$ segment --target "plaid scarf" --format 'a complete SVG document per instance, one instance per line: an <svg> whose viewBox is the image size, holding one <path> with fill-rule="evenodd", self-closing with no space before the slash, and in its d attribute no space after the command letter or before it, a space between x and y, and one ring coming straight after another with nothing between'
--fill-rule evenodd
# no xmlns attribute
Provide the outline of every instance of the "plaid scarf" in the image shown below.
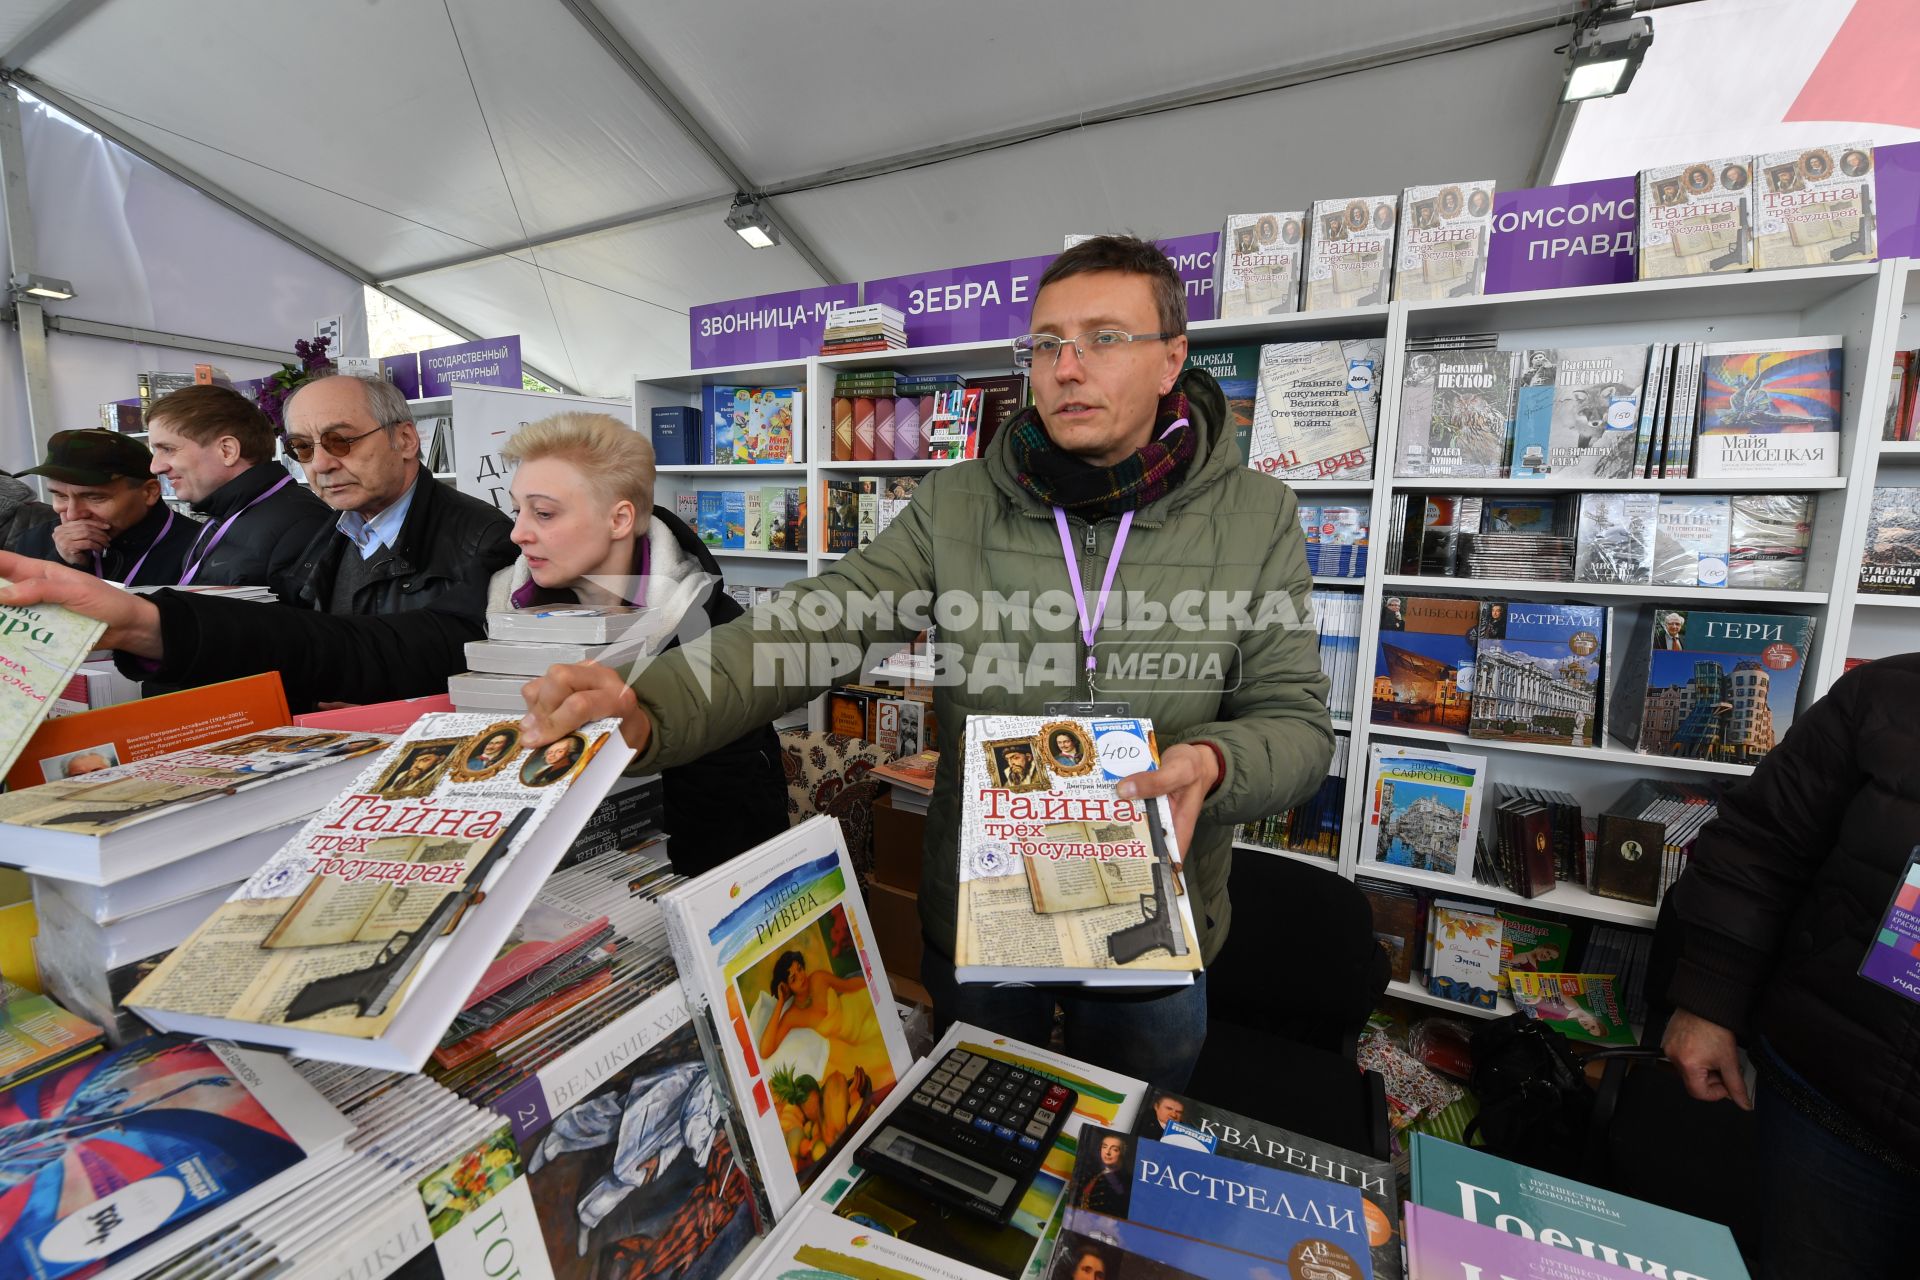
<svg viewBox="0 0 1920 1280"><path fill-rule="evenodd" d="M1098 519L1140 508L1172 491L1185 475L1197 452L1197 433L1190 421L1186 395L1176 390L1161 399L1149 442L1135 453L1110 466L1098 466L1062 450L1047 435L1036 408L1026 408L1007 425L1013 465L1020 483L1043 502L1088 519Z"/></svg>

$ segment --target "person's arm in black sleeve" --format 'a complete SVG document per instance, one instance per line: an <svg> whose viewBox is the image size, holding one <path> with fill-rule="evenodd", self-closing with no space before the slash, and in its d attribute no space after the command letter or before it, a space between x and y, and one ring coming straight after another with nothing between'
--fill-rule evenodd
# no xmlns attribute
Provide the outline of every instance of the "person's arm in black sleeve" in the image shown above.
<svg viewBox="0 0 1920 1280"><path fill-rule="evenodd" d="M1685 872L1675 886L1675 911L1682 924L1681 955L1667 994L1674 1005L1739 1033L1744 1030L1790 920L1838 838L1842 816L1866 778L1855 759L1855 732L1864 709L1864 668L1843 678L1798 720L1747 781L1732 789L1719 806L1719 814L1698 836Z"/></svg>
<svg viewBox="0 0 1920 1280"><path fill-rule="evenodd" d="M227 599L163 590L148 597L158 610L164 656L155 662L116 654L122 672L134 678L180 684L203 684L271 671L281 674L290 706L300 712L323 700L361 704L445 693L449 676L466 670L464 643L485 637L484 617L436 606L388 616L339 616L267 603Z"/></svg>

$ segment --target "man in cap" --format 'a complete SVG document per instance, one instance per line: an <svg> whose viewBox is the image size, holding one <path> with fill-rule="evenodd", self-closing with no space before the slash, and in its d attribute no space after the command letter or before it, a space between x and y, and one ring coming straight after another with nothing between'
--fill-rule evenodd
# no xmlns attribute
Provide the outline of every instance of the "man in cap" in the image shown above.
<svg viewBox="0 0 1920 1280"><path fill-rule="evenodd" d="M201 526L174 511L161 500L160 482L151 474L152 456L144 444L130 436L102 429L66 430L51 436L45 463L21 474L45 476L57 522L30 529L15 548L20 554L66 563L99 577L131 586L175 584L180 575L183 560Z"/></svg>

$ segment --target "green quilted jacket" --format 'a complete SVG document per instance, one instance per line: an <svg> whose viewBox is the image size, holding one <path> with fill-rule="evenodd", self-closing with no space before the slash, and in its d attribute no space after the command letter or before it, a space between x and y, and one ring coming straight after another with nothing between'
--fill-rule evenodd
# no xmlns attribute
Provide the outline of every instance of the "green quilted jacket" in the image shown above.
<svg viewBox="0 0 1920 1280"><path fill-rule="evenodd" d="M954 938L962 732L969 714L1040 714L1046 701L1087 699L1090 681L1053 511L1017 484L1004 431L979 459L935 471L923 480L909 505L867 548L790 587L790 594L657 659L632 680L640 704L654 719L654 735L637 766L648 772L698 757L810 699L911 638L931 619L949 676L934 689L941 759L929 816L919 903L925 935L950 955ZM1210 375L1194 369L1180 379L1199 435L1198 453L1181 485L1136 513L1096 644L1095 696L1131 702L1133 713L1152 718L1161 747L1206 738L1222 752L1225 774L1203 808L1186 860L1205 961L1217 955L1231 921L1227 890L1234 824L1283 810L1312 793L1327 773L1333 742L1308 595L1311 583L1292 490L1239 464L1224 398ZM1120 520L1068 520L1088 609L1092 609Z"/></svg>

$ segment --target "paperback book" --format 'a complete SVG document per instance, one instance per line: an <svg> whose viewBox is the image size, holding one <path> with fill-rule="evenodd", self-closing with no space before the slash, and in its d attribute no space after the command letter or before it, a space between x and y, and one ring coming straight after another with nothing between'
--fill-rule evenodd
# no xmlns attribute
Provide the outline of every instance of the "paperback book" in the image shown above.
<svg viewBox="0 0 1920 1280"><path fill-rule="evenodd" d="M1651 582L1656 551L1657 519L1666 496L1650 493L1587 492L1580 495L1574 578L1582 582L1641 584Z"/></svg>
<svg viewBox="0 0 1920 1280"><path fill-rule="evenodd" d="M0 606L0 692L0 776L6 776L79 667L84 663L106 626L56 605ZM0 588L11 584L0 579Z"/></svg>
<svg viewBox="0 0 1920 1280"><path fill-rule="evenodd" d="M1470 707L1470 737L1588 748L1595 743L1600 675L1606 663L1603 647L1605 609L1594 606L1545 604L1531 601L1483 602Z"/></svg>
<svg viewBox="0 0 1920 1280"><path fill-rule="evenodd" d="M1427 939L1428 990L1430 995L1490 1012L1499 1006L1503 929L1501 917L1485 904L1436 898L1430 908Z"/></svg>
<svg viewBox="0 0 1920 1280"><path fill-rule="evenodd" d="M1616 975L1519 971L1510 973L1510 990L1515 1005L1523 1012L1575 1040L1608 1045L1631 1045L1637 1041L1625 1018L1615 992Z"/></svg>
<svg viewBox="0 0 1920 1280"><path fill-rule="evenodd" d="M1289 479L1368 478L1371 474L1378 405L1376 375L1384 356L1383 340L1370 339L1262 345L1253 414L1249 464L1263 473Z"/></svg>
<svg viewBox="0 0 1920 1280"><path fill-rule="evenodd" d="M1229 215L1224 226L1217 263L1216 297L1218 319L1241 318L1287 313L1298 309L1305 240L1305 211Z"/></svg>
<svg viewBox="0 0 1920 1280"><path fill-rule="evenodd" d="M972 716L966 722L955 964L959 981L1048 981L1106 985L1185 985L1201 967L1198 942L1167 801L1123 801L1115 792L1122 777L1158 768L1158 749L1151 722L1142 718Z"/></svg>
<svg viewBox="0 0 1920 1280"><path fill-rule="evenodd" d="M1491 237L1495 182L1486 180L1407 188L1400 198L1405 223L1399 238L1394 288L1395 300L1422 300L1476 296L1483 292Z"/></svg>
<svg viewBox="0 0 1920 1280"><path fill-rule="evenodd" d="M1648 362L1647 345L1562 349L1555 353L1552 412L1547 449L1547 470L1556 477L1625 478L1632 476Z"/></svg>
<svg viewBox="0 0 1920 1280"><path fill-rule="evenodd" d="M837 822L817 817L661 897L670 943L714 1083L721 1088L735 1150L744 1161L770 1220L790 1210L913 1063L874 944L872 928Z"/></svg>
<svg viewBox="0 0 1920 1280"><path fill-rule="evenodd" d="M1920 488L1883 486L1874 488L1859 576L1859 587L1862 593L1893 595L1920 595Z"/></svg>
<svg viewBox="0 0 1920 1280"><path fill-rule="evenodd" d="M160 1030L235 1036L320 1059L406 1072L420 1069L543 882L633 755L613 721L596 721L536 752L523 745L520 721L461 714L428 715L385 749L128 997L127 1004Z"/></svg>
<svg viewBox="0 0 1920 1280"><path fill-rule="evenodd" d="M1721 587L1728 584L1731 502L1727 494L1661 494L1659 498L1654 531L1651 582L1658 585Z"/></svg>
<svg viewBox="0 0 1920 1280"><path fill-rule="evenodd" d="M1753 266L1752 157L1741 156L1711 161L1701 161L1640 171L1638 179L1638 273L1641 280L1713 273L1747 271Z"/></svg>
<svg viewBox="0 0 1920 1280"><path fill-rule="evenodd" d="M1707 344L1702 362L1697 447L1691 474L1701 477L1742 476L1832 477L1838 475L1843 392L1841 337L1833 336Z"/></svg>
<svg viewBox="0 0 1920 1280"><path fill-rule="evenodd" d="M1460 752L1427 752L1375 745L1371 749L1362 850L1368 862L1415 869L1471 882L1487 762L1485 757Z"/></svg>
<svg viewBox="0 0 1920 1280"><path fill-rule="evenodd" d="M1204 368L1219 385L1226 400L1228 412L1233 424L1236 448L1243 462L1250 460L1255 406L1260 370L1262 348L1257 345L1189 350L1185 368Z"/></svg>
<svg viewBox="0 0 1920 1280"><path fill-rule="evenodd" d="M1305 274L1303 310L1329 310L1383 304L1389 300L1393 273L1395 233L1398 221L1398 195L1314 201L1310 209L1308 229L1309 250Z"/></svg>
<svg viewBox="0 0 1920 1280"><path fill-rule="evenodd" d="M1877 258L1874 161L1874 146L1869 140L1768 153L1755 157L1756 176L1760 186L1753 260L1754 269L1815 266Z"/></svg>

